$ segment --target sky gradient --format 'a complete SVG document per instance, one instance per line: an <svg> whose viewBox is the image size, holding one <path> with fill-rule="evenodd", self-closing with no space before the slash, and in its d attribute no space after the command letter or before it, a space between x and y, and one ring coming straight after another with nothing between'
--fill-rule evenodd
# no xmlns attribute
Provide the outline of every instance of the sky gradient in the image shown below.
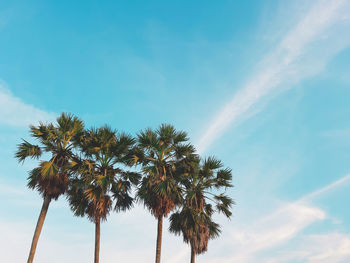
<svg viewBox="0 0 350 263"><path fill-rule="evenodd" d="M36 163L29 161L20 166L13 157L21 138L28 139L28 124L53 120L62 112L70 112L82 118L88 127L108 124L117 129L133 134L147 127L155 128L164 121L188 132L192 141L203 156L215 155L233 170L234 189L228 194L236 201L231 221L217 217L223 228L221 237L209 243L209 252L198 257L198 262L209 263L300 263L345 263L350 261L350 211L348 207L350 180L350 0L236 1L105 1L15 1L0 1L0 196L4 202L0 218L0 245L4 253L4 262L22 262L26 259L41 204L40 195L26 188L27 173ZM51 204L43 229L36 254L36 263L91 262L93 257L94 227L87 219L74 217L64 197ZM154 258L156 231L156 220L139 205L127 213L113 213L101 227L101 262L152 262ZM188 262L189 250L181 238L169 234L164 228L162 260L167 263Z"/></svg>

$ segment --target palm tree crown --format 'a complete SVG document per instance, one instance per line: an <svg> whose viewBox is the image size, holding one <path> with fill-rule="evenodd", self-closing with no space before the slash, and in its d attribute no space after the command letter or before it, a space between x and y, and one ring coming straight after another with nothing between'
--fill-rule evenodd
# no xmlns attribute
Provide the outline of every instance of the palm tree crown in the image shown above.
<svg viewBox="0 0 350 263"><path fill-rule="evenodd" d="M38 140L39 145L32 144L25 140L18 145L18 149L15 155L19 162L23 162L28 158L32 158L37 159L41 157L44 152L50 155L49 160L40 162L39 166L30 171L28 179L28 187L32 189L37 189L44 199L43 205L40 213L34 235L30 252L28 259L28 263L32 262L33 260L37 244L45 218L49 205L52 199L56 200L61 195L65 193L68 187L69 177L69 171L70 161L73 155L73 149L81 134L84 126L82 121L73 115L62 113L57 119L56 123L45 124L41 123L37 126L30 126L31 136Z"/></svg>
<svg viewBox="0 0 350 263"><path fill-rule="evenodd" d="M39 145L35 145L23 140L23 143L19 144L18 149L15 155L18 160L22 162L29 157L38 159L45 152L51 155L50 159L47 161L41 161L38 167L33 169L30 173L28 179L28 187L33 189L35 188L44 196L48 196L51 198L56 199L67 190L68 182L68 172L69 162L73 154L72 150L82 131L84 126L82 121L73 115L62 113L60 117L57 118L57 124L45 124L41 123L37 126L30 126L31 136L38 140Z"/></svg>
<svg viewBox="0 0 350 263"><path fill-rule="evenodd" d="M109 213L113 207L113 198L115 201L114 209L117 211L126 210L132 207L133 203L133 199L130 194L132 184L137 185L139 181L140 175L134 172L127 172L116 165L123 166L130 164L131 150L136 140L125 134L115 134L117 133L106 126L98 129L91 129L85 132L79 144L81 156L76 156L72 164L71 169L75 176L71 181L68 193L68 199L72 209L77 216L87 216L90 220L96 224L96 235L95 262L98 262L100 221L106 220Z"/></svg>
<svg viewBox="0 0 350 263"><path fill-rule="evenodd" d="M194 262L194 255L206 252L208 245L208 240L217 237L221 231L219 225L212 220L212 216L215 211L223 213L228 219L232 214L230 209L234 201L224 193L216 193L222 188L232 187L231 181L232 177L231 170L223 167L222 163L217 159L210 157L201 164L199 158L195 158L187 167L188 175L183 182L185 187L184 202L180 211L173 214L170 218L170 231L178 235L182 234L185 243L189 243L191 247L191 262Z"/></svg>
<svg viewBox="0 0 350 263"><path fill-rule="evenodd" d="M135 155L134 161L142 165L143 178L137 192L138 198L144 205L158 220L158 228L156 252L156 263L160 262L162 230L162 220L181 202L182 196L177 167L183 160L195 153L194 147L187 142L188 138L186 133L182 131L178 131L171 125L162 124L158 129L154 130L149 129L142 131L138 134L137 143L138 149Z"/></svg>
<svg viewBox="0 0 350 263"><path fill-rule="evenodd" d="M133 203L133 199L130 195L131 185L138 183L140 177L138 173L125 171L116 165L122 166L130 163L131 151L135 141L133 138L125 134L115 134L117 133L106 126L98 129L91 129L85 132L79 144L81 152L81 156L75 158L72 164L72 170L76 176L71 183L68 197L73 210L79 216L87 215L94 223L96 216L105 220L112 207L112 198L116 200L115 207L116 211L130 209Z"/></svg>
<svg viewBox="0 0 350 263"><path fill-rule="evenodd" d="M138 197L156 218L160 216L167 216L181 200L181 189L179 185L177 174L177 165L188 156L194 154L194 147L188 143L187 133L180 131L176 131L174 127L170 125L163 124L155 131L149 129L142 131L138 134L138 151L135 155L135 161L141 164L144 177L138 190Z"/></svg>

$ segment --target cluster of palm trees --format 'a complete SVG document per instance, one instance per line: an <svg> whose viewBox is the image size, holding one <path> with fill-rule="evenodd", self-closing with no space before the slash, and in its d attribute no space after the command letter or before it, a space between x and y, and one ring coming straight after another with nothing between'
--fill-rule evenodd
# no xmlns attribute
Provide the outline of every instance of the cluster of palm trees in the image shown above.
<svg viewBox="0 0 350 263"><path fill-rule="evenodd" d="M226 189L231 187L231 170L224 167L220 161L212 157L202 160L190 143L186 133L182 131L177 131L173 126L163 124L156 130L148 129L141 131L134 137L124 133L119 133L107 126L97 128L85 129L83 121L71 114L62 113L55 123L41 123L37 126L30 126L30 134L37 140L38 146L25 140L19 145L15 155L20 163L29 158L38 159L44 155L49 160L39 162L38 166L29 172L28 187L36 190L43 196L43 203L34 234L27 263L33 262L36 247L50 202L57 199L62 195L66 196L72 211L77 216L85 216L95 224L95 245L94 262L99 263L100 235L100 222L106 219L111 211L124 211L130 209L136 201L141 202L158 221L156 252L156 263L160 263L161 253L163 219L171 213L169 231L183 236L183 240L191 246L191 262L195 263L195 256L206 251L208 246L208 240L217 237L221 231L219 225L213 221L213 213L220 212L229 218L231 214L232 199L225 194Z"/></svg>

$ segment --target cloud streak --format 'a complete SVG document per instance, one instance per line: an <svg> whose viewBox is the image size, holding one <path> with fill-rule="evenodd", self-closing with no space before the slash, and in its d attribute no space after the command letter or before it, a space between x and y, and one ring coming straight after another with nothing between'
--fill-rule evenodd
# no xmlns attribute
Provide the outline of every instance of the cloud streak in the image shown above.
<svg viewBox="0 0 350 263"><path fill-rule="evenodd" d="M285 86L290 85L306 77L314 75L321 71L329 59L346 47L350 45L350 38L343 32L337 32L345 29L350 30L349 17L350 3L345 0L335 0L331 1L319 0L303 17L296 25L296 26L285 35L275 49L264 58L259 64L259 70L254 74L243 88L237 92L234 96L214 118L209 122L210 124L206 131L197 143L197 148L200 153L204 152L217 139L224 133L224 131L234 124L267 95L282 85Z"/></svg>
<svg viewBox="0 0 350 263"><path fill-rule="evenodd" d="M267 253L263 262L313 262L330 262L329 259L333 257L338 259L331 262L341 262L345 258L349 258L350 254L348 249L350 245L350 236L337 233L332 233L320 235L301 235L302 231L311 225L319 221L325 220L327 217L326 213L320 209L307 204L316 198L334 190L350 181L350 174L349 174L330 184L314 191L291 203L285 205L268 215L261 218L254 223L233 228L230 237L226 242L232 244L233 250L231 257L223 257L217 262L225 262L248 263L261 261L261 254L273 248L273 253ZM276 256L278 249L295 239L300 239L305 244L300 247L297 245L287 249L283 255ZM337 236L339 240L330 244L330 242L320 242L328 239L332 239ZM307 246L307 251L304 250ZM325 250L326 246L328 250Z"/></svg>
<svg viewBox="0 0 350 263"><path fill-rule="evenodd" d="M338 233L330 233L328 234L314 235L310 235L302 238L298 241L294 248L286 250L282 250L278 253L274 253L274 255L264 257L264 262L271 263L295 263L299 262L318 263L338 263L342 262L344 263L349 261L350 251L350 236Z"/></svg>
<svg viewBox="0 0 350 263"><path fill-rule="evenodd" d="M0 84L0 124L3 124L9 126L21 127L30 125L31 124L35 124L39 121L51 121L55 119L55 114L44 111L37 108L35 106L24 103L20 98L14 96L9 90L5 88Z"/></svg>
<svg viewBox="0 0 350 263"><path fill-rule="evenodd" d="M332 190L350 181L350 174L347 175L330 184L326 186L311 193L299 200L299 202L311 201L311 200Z"/></svg>

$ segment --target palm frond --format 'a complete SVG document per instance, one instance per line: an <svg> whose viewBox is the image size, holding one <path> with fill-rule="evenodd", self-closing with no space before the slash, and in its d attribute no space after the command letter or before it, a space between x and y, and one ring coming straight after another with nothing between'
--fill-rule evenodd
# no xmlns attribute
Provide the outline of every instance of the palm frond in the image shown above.
<svg viewBox="0 0 350 263"><path fill-rule="evenodd" d="M42 151L40 147L38 145L34 145L25 140L24 139L22 143L18 145L18 149L16 153L15 154L15 159L16 157L19 162L24 162L25 159L29 157L33 159L35 158L37 159L42 155Z"/></svg>
<svg viewBox="0 0 350 263"><path fill-rule="evenodd" d="M82 120L72 114L68 113L62 113L57 119L57 128L60 134L65 134L68 136L74 136L82 132L84 127L84 124Z"/></svg>
<svg viewBox="0 0 350 263"><path fill-rule="evenodd" d="M43 177L47 177L52 178L57 176L59 169L59 168L54 162L50 161L42 161L40 164L40 171Z"/></svg>
<svg viewBox="0 0 350 263"><path fill-rule="evenodd" d="M204 170L213 170L221 168L223 166L222 162L214 157L211 156L204 160L203 169Z"/></svg>
<svg viewBox="0 0 350 263"><path fill-rule="evenodd" d="M222 169L217 172L217 178L216 176L215 186L216 188L225 187L233 187L232 183L231 185L232 175L232 170L229 168L224 168L226 169Z"/></svg>

